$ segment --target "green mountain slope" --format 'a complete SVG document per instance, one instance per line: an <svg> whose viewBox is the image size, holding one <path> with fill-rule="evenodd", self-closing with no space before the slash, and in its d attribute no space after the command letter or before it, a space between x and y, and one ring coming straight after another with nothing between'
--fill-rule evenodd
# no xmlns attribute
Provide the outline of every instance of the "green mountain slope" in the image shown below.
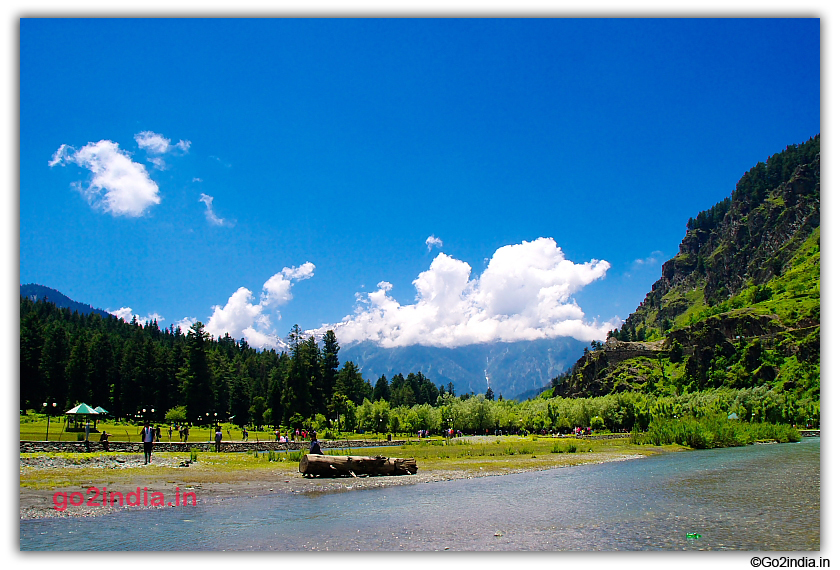
<svg viewBox="0 0 840 570"><path fill-rule="evenodd" d="M667 395L721 388L765 388L802 403L819 402L820 368L820 135L800 145L793 145L755 166L741 178L731 196L689 221L678 255L663 265L662 276L621 329L612 332L604 345L585 353L569 373L554 380L554 395L572 397L597 396L628 391Z"/></svg>

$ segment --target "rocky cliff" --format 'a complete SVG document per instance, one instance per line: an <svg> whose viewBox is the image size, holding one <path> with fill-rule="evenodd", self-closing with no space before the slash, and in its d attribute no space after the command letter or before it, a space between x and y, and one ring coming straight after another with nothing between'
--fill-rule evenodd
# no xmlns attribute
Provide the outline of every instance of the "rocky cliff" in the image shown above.
<svg viewBox="0 0 840 570"><path fill-rule="evenodd" d="M690 220L677 256L662 265L662 275L637 309L600 349L585 354L568 374L554 379L555 395L576 397L632 390L670 393L724 386L741 387L769 384L788 390L804 390L819 396L820 255L819 250L820 205L820 157L818 136L800 145L793 145L747 172L728 198Z"/></svg>

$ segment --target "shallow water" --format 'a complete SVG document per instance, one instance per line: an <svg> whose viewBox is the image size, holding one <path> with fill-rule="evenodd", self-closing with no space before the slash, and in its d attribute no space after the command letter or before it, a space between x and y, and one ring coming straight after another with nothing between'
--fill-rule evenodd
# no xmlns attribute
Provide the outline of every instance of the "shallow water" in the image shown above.
<svg viewBox="0 0 840 570"><path fill-rule="evenodd" d="M88 519L49 519L20 522L20 550L386 550L574 550L759 550L814 551L820 549L820 438L804 438L802 443L769 445L667 454L650 458L529 473L348 492L298 495L281 494L257 498L233 498L194 507L129 511ZM700 533L699 539L686 539L686 533Z"/></svg>

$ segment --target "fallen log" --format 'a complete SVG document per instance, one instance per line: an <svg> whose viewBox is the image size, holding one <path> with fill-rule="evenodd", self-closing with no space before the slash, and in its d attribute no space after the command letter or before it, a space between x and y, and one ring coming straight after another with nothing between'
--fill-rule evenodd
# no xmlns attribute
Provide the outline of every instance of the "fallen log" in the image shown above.
<svg viewBox="0 0 840 570"><path fill-rule="evenodd" d="M381 456L372 457L360 456L336 456L312 454L306 454L301 457L299 465L299 471L306 476L338 477L347 476L356 477L360 475L399 475L414 474L418 471L415 458L389 458Z"/></svg>

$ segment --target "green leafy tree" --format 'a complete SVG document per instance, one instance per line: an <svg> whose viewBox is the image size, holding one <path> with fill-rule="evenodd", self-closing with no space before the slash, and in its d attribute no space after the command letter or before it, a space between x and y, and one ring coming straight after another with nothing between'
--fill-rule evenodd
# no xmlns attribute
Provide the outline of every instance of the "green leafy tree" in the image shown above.
<svg viewBox="0 0 840 570"><path fill-rule="evenodd" d="M266 402L264 397L260 396L255 396L249 411L250 416L258 429L264 425L264 414L266 410Z"/></svg>
<svg viewBox="0 0 840 570"><path fill-rule="evenodd" d="M177 406L168 410L165 415L165 420L169 423L176 423L181 424L187 421L187 410L185 406Z"/></svg>

